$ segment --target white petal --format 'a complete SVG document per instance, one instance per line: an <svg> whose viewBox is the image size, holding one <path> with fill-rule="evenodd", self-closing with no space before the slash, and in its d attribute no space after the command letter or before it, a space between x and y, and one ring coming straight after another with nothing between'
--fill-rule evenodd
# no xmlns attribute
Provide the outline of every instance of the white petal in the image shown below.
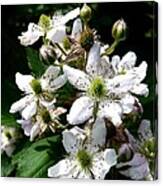
<svg viewBox="0 0 163 186"><path fill-rule="evenodd" d="M120 62L120 57L118 55L114 55L112 58L111 63L114 70L115 74L118 74L118 65Z"/></svg>
<svg viewBox="0 0 163 186"><path fill-rule="evenodd" d="M17 120L17 123L21 124L22 127L24 131L24 133L26 136L30 136L31 128L32 130L33 125L31 120L27 120L21 119L22 120Z"/></svg>
<svg viewBox="0 0 163 186"><path fill-rule="evenodd" d="M99 74L100 58L100 44L98 43L94 43L94 44L91 48L89 52L88 57L86 68L86 71L89 73L87 74L93 75L97 75Z"/></svg>
<svg viewBox="0 0 163 186"><path fill-rule="evenodd" d="M148 85L142 83L137 85L136 85L132 88L131 92L138 95L142 95L146 97L148 96L149 92Z"/></svg>
<svg viewBox="0 0 163 186"><path fill-rule="evenodd" d="M47 110L54 109L55 107L54 103L56 103L56 98L55 98L51 101L47 101L43 99L39 99L41 105L47 108Z"/></svg>
<svg viewBox="0 0 163 186"><path fill-rule="evenodd" d="M77 152L81 146L86 136L85 135L84 130L83 130L78 127L75 127L70 130L67 130L63 131L63 142L62 140L63 144L63 145L65 149L67 152L68 153L73 153L73 154Z"/></svg>
<svg viewBox="0 0 163 186"><path fill-rule="evenodd" d="M84 170L80 171L77 177L77 179L91 179L92 177L89 171L85 171Z"/></svg>
<svg viewBox="0 0 163 186"><path fill-rule="evenodd" d="M41 131L40 126L38 123L35 123L32 128L30 132L30 141L33 141L34 140L37 135L38 137L38 135L40 132Z"/></svg>
<svg viewBox="0 0 163 186"><path fill-rule="evenodd" d="M75 18L79 15L80 15L80 8L79 7L69 12L61 18L61 22L62 24L66 24L67 22Z"/></svg>
<svg viewBox="0 0 163 186"><path fill-rule="evenodd" d="M100 103L99 106L98 116L100 117L109 119L114 125L118 127L122 122L121 118L122 114L122 109L118 103L111 102L107 101L104 101Z"/></svg>
<svg viewBox="0 0 163 186"><path fill-rule="evenodd" d="M42 28L37 25L33 23L31 23L28 25L28 29L27 31L22 33L22 36L19 36L18 38L20 41L21 45L27 46L30 45L34 44L40 37L41 36L45 35L44 34L43 30L42 29Z"/></svg>
<svg viewBox="0 0 163 186"><path fill-rule="evenodd" d="M79 18L75 20L73 24L72 30L71 37L75 39L79 37L82 31L82 23L80 18Z"/></svg>
<svg viewBox="0 0 163 186"><path fill-rule="evenodd" d="M129 52L123 56L122 60L119 62L118 67L118 71L120 72L124 70L128 70L132 69L135 65L137 58L135 53L130 51L131 52Z"/></svg>
<svg viewBox="0 0 163 186"><path fill-rule="evenodd" d="M144 61L137 67L133 68L133 71L132 69L130 73L134 75L135 76L135 80L134 78L135 81L135 84L139 84L142 80L143 81L146 76L147 68L148 66L146 62Z"/></svg>
<svg viewBox="0 0 163 186"><path fill-rule="evenodd" d="M63 40L66 36L66 27L64 25L60 25L60 26L55 27L48 32L47 35L47 39L48 39L54 43L59 43L63 41Z"/></svg>
<svg viewBox="0 0 163 186"><path fill-rule="evenodd" d="M149 173L149 166L147 161L145 157L142 155L138 153L136 153L131 161L124 163L120 163L120 166L117 167L129 166L130 166L130 167L124 170L118 172L122 173L121 174L131 178L132 179L136 180L140 180L146 177Z"/></svg>
<svg viewBox="0 0 163 186"><path fill-rule="evenodd" d="M36 114L37 109L37 105L35 101L32 102L28 104L30 105L27 105L24 109L21 114L22 114L22 117L26 120L30 119L30 118Z"/></svg>
<svg viewBox="0 0 163 186"><path fill-rule="evenodd" d="M98 146L102 147L105 143L106 137L106 128L104 120L105 119L97 118L93 126L92 131L92 139L91 143L93 146L100 147Z"/></svg>
<svg viewBox="0 0 163 186"><path fill-rule="evenodd" d="M63 70L67 77L69 82L76 88L80 90L86 91L87 90L89 85L90 85L90 81L88 75L87 76L84 72L74 68L70 67L66 65L64 65L63 68Z"/></svg>
<svg viewBox="0 0 163 186"><path fill-rule="evenodd" d="M4 151L5 151L8 157L12 157L11 156L13 153L16 147L14 144L9 144L9 145L5 147Z"/></svg>
<svg viewBox="0 0 163 186"><path fill-rule="evenodd" d="M135 98L131 95L130 94L126 94L120 101L122 109L123 109L123 113L126 114L127 114L133 111L135 102Z"/></svg>
<svg viewBox="0 0 163 186"><path fill-rule="evenodd" d="M31 103L32 100L33 102L33 95L28 95L22 98L16 102L12 104L9 112L11 113L15 113L19 111L22 111L27 105Z"/></svg>
<svg viewBox="0 0 163 186"><path fill-rule="evenodd" d="M48 177L61 178L65 178L67 177L68 179L69 175L71 178L71 172L73 168L74 170L75 165L73 161L73 160L67 158L67 159L62 160L57 163L57 164L53 166L48 169Z"/></svg>
<svg viewBox="0 0 163 186"><path fill-rule="evenodd" d="M148 140L153 137L151 129L150 121L148 120L142 120L142 121L139 127L138 131L139 139L142 141Z"/></svg>
<svg viewBox="0 0 163 186"><path fill-rule="evenodd" d="M116 165L117 161L117 157L116 153L114 149L106 149L104 152L104 159L108 164L108 166L109 164L111 168L113 166Z"/></svg>
<svg viewBox="0 0 163 186"><path fill-rule="evenodd" d="M92 116L93 112L94 103L93 102L89 97L85 96L84 96L82 97L81 97L74 102L67 117L68 122L73 125L80 124L84 123L86 121Z"/></svg>
<svg viewBox="0 0 163 186"><path fill-rule="evenodd" d="M58 76L55 80L50 82L49 90L53 92L54 91L55 91L63 86L64 86L64 85L67 81L67 77L64 73L63 75Z"/></svg>
<svg viewBox="0 0 163 186"><path fill-rule="evenodd" d="M106 175L109 171L111 167L115 165L117 161L116 162L117 157L115 151L116 150L111 149L107 149L103 152L102 152L95 154L95 156L93 160L93 165L91 170L93 174L95 179L104 179Z"/></svg>
<svg viewBox="0 0 163 186"><path fill-rule="evenodd" d="M33 76L29 75L22 75L21 73L17 72L15 76L16 80L16 83L18 87L20 90L25 92L28 93L32 92L32 89L30 85L30 82L34 79Z"/></svg>

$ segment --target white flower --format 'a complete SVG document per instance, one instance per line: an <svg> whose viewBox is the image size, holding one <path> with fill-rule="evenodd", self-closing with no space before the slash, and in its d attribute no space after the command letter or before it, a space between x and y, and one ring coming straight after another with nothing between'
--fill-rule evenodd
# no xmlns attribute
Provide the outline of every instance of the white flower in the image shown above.
<svg viewBox="0 0 163 186"><path fill-rule="evenodd" d="M15 129L17 128L9 127L1 126L1 153L6 152L7 156L9 156L10 157L14 151L16 147L16 145L15 144L17 140L20 136L18 133L19 132Z"/></svg>
<svg viewBox="0 0 163 186"><path fill-rule="evenodd" d="M36 25L38 24L33 23L29 23L28 28L29 29L25 32L22 32L22 35L17 38L20 40L21 45L28 46L33 44L42 36L43 36L55 43L63 42L62 41L63 39L66 35L66 28L65 24L70 20L75 18L80 14L80 10L81 9L77 8L64 15L65 16L54 16L52 20L47 16L43 15L42 16L42 21L43 23ZM48 26L48 28L44 28L47 26Z"/></svg>
<svg viewBox="0 0 163 186"><path fill-rule="evenodd" d="M130 148L134 154L130 161L122 162L121 162L117 164L117 168L124 168L121 170L118 171L123 175L132 178L130 179L139 180L145 179L148 180L153 180L153 175L155 175L155 170L150 170L150 162L155 161L155 141L150 128L150 121L148 120L142 120L138 130L138 135L139 139L135 139L129 132L126 128L125 130L126 134L128 137ZM125 152L127 149L123 147L120 148L121 153Z"/></svg>
<svg viewBox="0 0 163 186"><path fill-rule="evenodd" d="M22 120L17 120L18 123L21 124L22 128L24 129L24 133L26 136L30 136L30 141L33 141L37 136L42 134L43 133L44 133L47 128L51 129L53 133L54 132L55 134L55 130L59 127L61 127L61 125L59 121L59 116L67 111L65 109L61 107L56 107L58 108L49 108L51 109L42 108L40 109L35 118L35 120L30 119L28 120L20 119Z"/></svg>
<svg viewBox="0 0 163 186"><path fill-rule="evenodd" d="M23 118L23 119L28 120L33 116L36 114L38 104L40 104L46 107L53 107L53 106L55 102L55 98L54 97L52 101L46 101L43 96L44 91L45 92L52 92L56 90L64 85L66 81L66 79L65 75L59 75L60 69L59 67L50 66L39 80L30 75L23 75L19 73L16 73L16 83L19 89L24 92L25 96L18 101L12 104L11 108L10 109L10 113L13 113L20 112Z"/></svg>
<svg viewBox="0 0 163 186"><path fill-rule="evenodd" d="M63 144L66 151L69 155L69 156L48 169L48 176L50 177L61 178L73 178L104 179L106 175L109 171L111 167L115 165L117 161L117 157L114 149L108 149L102 150L101 148L105 145L106 130L104 121L102 119L98 118L95 123L92 130L91 137L92 138L86 138L89 136L86 136L85 131L77 127L75 127L70 130L65 130L63 133Z"/></svg>
<svg viewBox="0 0 163 186"><path fill-rule="evenodd" d="M90 50L88 57L86 68L86 73L77 69L75 69L66 65L63 66L63 69L69 81L75 88L84 92L84 95L75 101L71 107L70 112L67 116L69 123L74 125L76 124L80 124L86 121L93 116L94 111L97 110L97 116L103 118L108 118L115 126L119 126L122 122L121 118L123 114L128 114L134 109L134 105L137 100L131 93L137 84L138 85L144 79L146 70L146 66L135 67L133 70L125 74L121 74L113 75L113 66L109 61L107 57L100 57L100 43L95 43Z"/></svg>

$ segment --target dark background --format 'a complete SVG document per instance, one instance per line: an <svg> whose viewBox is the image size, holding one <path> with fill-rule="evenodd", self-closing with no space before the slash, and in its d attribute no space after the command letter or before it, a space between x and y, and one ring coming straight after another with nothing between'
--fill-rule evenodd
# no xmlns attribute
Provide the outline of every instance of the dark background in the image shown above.
<svg viewBox="0 0 163 186"><path fill-rule="evenodd" d="M148 70L145 82L149 84L150 94L147 99L141 98L144 109L144 117L154 121L157 117L156 101L157 99L155 93L156 77L155 70L156 72L157 52L157 3L150 1L152 2L139 2L103 3L89 4L93 10L93 16L90 23L92 28L96 28L103 42L111 44L113 40L111 36L111 30L112 26L116 20L123 18L127 24L128 28L127 39L123 42L121 42L113 54L123 55L130 50L136 52L138 58L136 63L138 64L143 60L147 61L148 65ZM33 22L37 23L40 15L43 13L49 15L53 15L56 10L61 10L65 13L78 6L82 7L82 4L46 4L44 5L3 5L1 9L2 27L2 46L1 50L2 58L2 73L1 71L2 79L2 114L8 111L10 106L16 99L20 98L20 93L15 84L15 72L28 73L31 71L28 69L25 51L25 47L20 45L18 38L22 31L26 31L29 22ZM41 42L38 42L31 47L38 49L41 45Z"/></svg>

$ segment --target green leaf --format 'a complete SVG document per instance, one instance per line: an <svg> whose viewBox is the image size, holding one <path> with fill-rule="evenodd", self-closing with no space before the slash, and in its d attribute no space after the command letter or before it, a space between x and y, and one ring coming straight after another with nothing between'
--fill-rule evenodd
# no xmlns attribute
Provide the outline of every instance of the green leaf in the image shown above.
<svg viewBox="0 0 163 186"><path fill-rule="evenodd" d="M9 127L15 127L20 128L20 124L19 126L17 122L16 121L16 120L13 115L12 115L8 113L2 113L1 118L1 124L6 126Z"/></svg>
<svg viewBox="0 0 163 186"><path fill-rule="evenodd" d="M13 166L15 165L11 164L11 159L8 157L7 156L4 152L1 156L1 176L4 177L10 176L10 175L13 171L15 167Z"/></svg>
<svg viewBox="0 0 163 186"><path fill-rule="evenodd" d="M57 162L61 158L60 153L61 155L62 148L60 136L57 135L57 136L48 137L40 140L28 146L21 151L16 154L13 158L12 164L17 166L16 171L16 176L21 177L47 177L47 169L52 165ZM51 143L50 145L49 143L49 139Z"/></svg>
<svg viewBox="0 0 163 186"><path fill-rule="evenodd" d="M27 48L26 50L27 56L28 65L32 72L36 77L41 77L41 76L44 72L46 69L46 67L42 61L40 60L39 55L37 51L31 48Z"/></svg>

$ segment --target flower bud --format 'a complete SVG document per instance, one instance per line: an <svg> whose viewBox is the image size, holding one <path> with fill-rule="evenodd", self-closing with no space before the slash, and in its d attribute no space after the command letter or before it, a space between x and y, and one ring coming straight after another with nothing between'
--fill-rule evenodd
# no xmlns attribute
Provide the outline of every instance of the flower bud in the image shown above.
<svg viewBox="0 0 163 186"><path fill-rule="evenodd" d="M112 29L112 35L115 40L121 41L126 39L126 31L127 27L126 24L123 19L119 19L121 20L116 21L113 26Z"/></svg>
<svg viewBox="0 0 163 186"><path fill-rule="evenodd" d="M80 12L80 16L82 20L86 23L90 21L92 13L92 11L90 7L88 5L84 4Z"/></svg>
<svg viewBox="0 0 163 186"><path fill-rule="evenodd" d="M49 61L53 60L53 62L56 57L56 54L52 46L48 45L42 45L42 47L40 49L40 54L43 59Z"/></svg>

